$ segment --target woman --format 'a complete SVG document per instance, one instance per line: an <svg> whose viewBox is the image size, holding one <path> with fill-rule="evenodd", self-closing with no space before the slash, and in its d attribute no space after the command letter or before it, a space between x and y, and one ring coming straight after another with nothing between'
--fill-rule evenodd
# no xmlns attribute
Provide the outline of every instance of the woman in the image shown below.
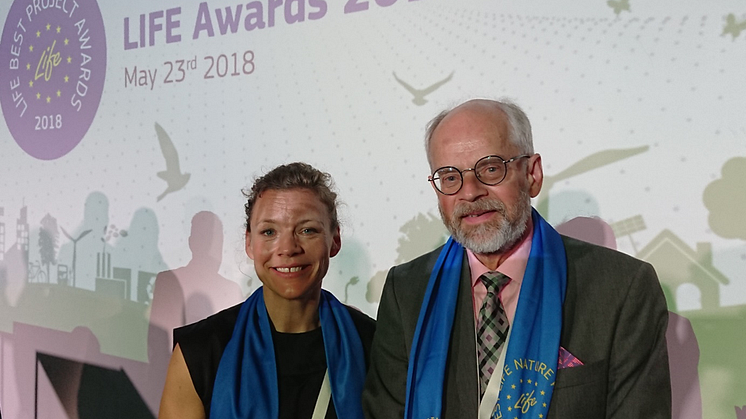
<svg viewBox="0 0 746 419"><path fill-rule="evenodd" d="M304 163L293 163L277 167L256 181L247 195L245 252L254 262L256 272L263 285L241 304L174 331L175 346L168 371L159 413L160 419L177 418L362 418L360 400L375 323L370 317L342 304L331 294L320 288L329 266L329 259L339 252L341 245L335 193L330 189L331 177Z"/></svg>

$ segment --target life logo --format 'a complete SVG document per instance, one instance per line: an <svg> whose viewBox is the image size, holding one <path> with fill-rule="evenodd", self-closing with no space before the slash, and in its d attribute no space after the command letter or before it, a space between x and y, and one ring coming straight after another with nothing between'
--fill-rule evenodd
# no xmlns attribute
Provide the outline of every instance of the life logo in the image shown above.
<svg viewBox="0 0 746 419"><path fill-rule="evenodd" d="M0 102L5 120L14 139L25 152L38 159L51 160L64 156L78 145L90 127L99 105L104 85L106 65L106 42L103 22L99 7L95 0L15 0L9 11L0 42Z"/></svg>

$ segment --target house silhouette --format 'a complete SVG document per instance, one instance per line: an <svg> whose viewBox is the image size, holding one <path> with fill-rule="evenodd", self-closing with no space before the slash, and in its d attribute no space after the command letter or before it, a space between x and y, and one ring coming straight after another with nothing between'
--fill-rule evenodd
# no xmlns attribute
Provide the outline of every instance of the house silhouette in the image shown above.
<svg viewBox="0 0 746 419"><path fill-rule="evenodd" d="M691 284L699 290L700 296L701 310L715 310L720 307L719 286L728 284L730 280L712 265L712 247L710 243L703 242L697 243L696 250L692 248L667 228L660 233L635 256L650 263L654 266L664 290L670 311L677 312L677 291L682 285Z"/></svg>

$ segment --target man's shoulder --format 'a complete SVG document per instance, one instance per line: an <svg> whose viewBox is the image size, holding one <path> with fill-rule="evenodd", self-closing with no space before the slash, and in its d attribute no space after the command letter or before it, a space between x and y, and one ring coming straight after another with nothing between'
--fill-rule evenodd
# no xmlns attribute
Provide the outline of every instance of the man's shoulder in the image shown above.
<svg viewBox="0 0 746 419"><path fill-rule="evenodd" d="M430 267L434 266L435 262L443 249L444 245L440 245L435 249L417 257L407 262L394 266L394 268L399 269L405 269L420 268L424 266L430 265Z"/></svg>
<svg viewBox="0 0 746 419"><path fill-rule="evenodd" d="M565 248L568 262L580 263L584 262L628 266L636 266L648 264L648 263L629 255L619 251L580 240L567 236L561 235Z"/></svg>
<svg viewBox="0 0 746 419"><path fill-rule="evenodd" d="M394 278L405 277L410 278L423 276L421 277L429 278L431 272L438 258L443 247L443 244L437 248L429 252L419 256L412 260L392 267L389 273L389 279Z"/></svg>
<svg viewBox="0 0 746 419"><path fill-rule="evenodd" d="M651 292L659 290L660 286L655 270L651 264L616 250L581 241L563 236L567 258L568 270L568 289L582 289L585 296L592 299L607 299L612 295L623 299L632 288L649 290Z"/></svg>

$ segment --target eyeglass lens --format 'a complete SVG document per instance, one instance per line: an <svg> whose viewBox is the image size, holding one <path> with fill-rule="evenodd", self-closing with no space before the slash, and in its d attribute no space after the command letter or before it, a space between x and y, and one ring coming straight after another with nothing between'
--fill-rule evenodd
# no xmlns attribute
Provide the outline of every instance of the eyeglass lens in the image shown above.
<svg viewBox="0 0 746 419"><path fill-rule="evenodd" d="M504 179L506 172L506 166L503 160L496 156L488 156L479 160L473 169L467 169L462 172L473 170L477 178L483 183L489 185L494 185L499 183ZM463 173L454 167L443 167L434 173L433 178L436 188L445 194L451 194L455 193L461 188L463 181Z"/></svg>

